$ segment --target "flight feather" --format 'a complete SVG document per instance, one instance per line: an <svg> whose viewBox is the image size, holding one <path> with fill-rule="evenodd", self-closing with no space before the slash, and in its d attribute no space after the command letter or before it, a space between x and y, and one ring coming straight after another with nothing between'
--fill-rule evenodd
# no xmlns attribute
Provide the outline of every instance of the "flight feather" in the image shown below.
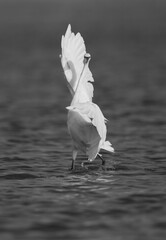
<svg viewBox="0 0 166 240"><path fill-rule="evenodd" d="M73 97L79 83L80 81L81 89L81 95L78 99L82 102L88 101L92 101L93 93L93 87L92 82L94 82L94 80L91 72L89 68L89 64L85 64L85 61L86 49L84 41L80 33L74 34L71 30L71 25L69 24L67 29L65 35L62 36L61 43L62 52L61 57L61 63L64 70L64 71L69 89Z"/></svg>

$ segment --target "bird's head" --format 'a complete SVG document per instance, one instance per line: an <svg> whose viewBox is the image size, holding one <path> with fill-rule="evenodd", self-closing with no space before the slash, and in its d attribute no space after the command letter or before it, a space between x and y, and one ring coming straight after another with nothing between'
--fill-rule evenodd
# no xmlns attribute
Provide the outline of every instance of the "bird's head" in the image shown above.
<svg viewBox="0 0 166 240"><path fill-rule="evenodd" d="M92 56L88 53L87 52L84 56L84 64L88 63L90 61L91 57Z"/></svg>

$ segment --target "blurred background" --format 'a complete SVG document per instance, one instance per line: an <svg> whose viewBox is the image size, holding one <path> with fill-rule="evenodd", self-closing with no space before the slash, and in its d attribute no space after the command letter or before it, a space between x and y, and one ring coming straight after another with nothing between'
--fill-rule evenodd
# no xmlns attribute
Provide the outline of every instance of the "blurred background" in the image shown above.
<svg viewBox="0 0 166 240"><path fill-rule="evenodd" d="M118 239L166 239L166 209L165 205L166 197L165 177L166 171L166 154L165 149L166 137L166 4L164 0L55 0L0 0L0 7L0 179L0 213L0 240L21 239ZM105 171L101 169L99 161L94 162L88 171L80 169L80 163L84 156L79 156L77 170L74 174L68 170L71 163L71 142L67 131L66 122L67 113L65 107L69 105L71 99L66 84L59 58L61 37L70 22L74 33L80 32L85 40L87 50L92 56L90 67L95 80L94 102L100 106L106 118L110 120L108 124L108 138L112 143L115 150L115 155L104 153L107 164Z"/></svg>

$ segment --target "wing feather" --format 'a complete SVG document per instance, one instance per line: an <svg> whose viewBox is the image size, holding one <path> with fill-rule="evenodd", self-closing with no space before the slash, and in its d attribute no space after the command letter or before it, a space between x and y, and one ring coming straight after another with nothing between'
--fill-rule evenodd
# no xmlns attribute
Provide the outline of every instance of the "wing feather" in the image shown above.
<svg viewBox="0 0 166 240"><path fill-rule="evenodd" d="M104 141L105 143L106 135L106 129L105 118L102 112L97 104L92 103L88 102L89 103L75 104L74 106L70 106L66 108L69 110L72 110L77 111L84 117L87 122L91 122L96 128L100 137L101 137L103 143Z"/></svg>
<svg viewBox="0 0 166 240"><path fill-rule="evenodd" d="M66 35L62 36L61 43L62 52L61 59L62 66L64 70L64 73L66 77L71 94L74 95L78 82L81 76L81 81L80 82L81 87L80 102L85 101L92 101L93 93L93 85L89 82L94 82L91 71L90 70L88 65L84 70L85 63L84 65L84 57L86 53L86 49L84 41L80 33L74 34L71 30L71 25L69 24L65 34ZM83 70L83 74L82 77L81 75L81 74Z"/></svg>
<svg viewBox="0 0 166 240"><path fill-rule="evenodd" d="M75 34L71 32L71 25L69 24L65 34L66 35L62 36L61 44L62 50L62 55L61 60L62 66L64 70L65 75L68 82L74 90L74 92L80 75L83 68L83 61L85 53L86 53L84 41L80 33Z"/></svg>

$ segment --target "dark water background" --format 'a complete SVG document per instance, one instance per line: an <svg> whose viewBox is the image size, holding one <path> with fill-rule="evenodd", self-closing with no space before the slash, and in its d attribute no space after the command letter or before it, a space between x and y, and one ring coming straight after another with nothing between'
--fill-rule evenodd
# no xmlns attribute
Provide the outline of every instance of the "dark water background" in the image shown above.
<svg viewBox="0 0 166 240"><path fill-rule="evenodd" d="M15 1L3 0L0 4L0 240L7 240L19 239L23 240L36 239L40 240L59 239L113 240L148 239L166 239L166 64L166 14L165 1L143 0L114 1L76 0L41 1L37 0L19 0ZM115 149L115 154L104 153L104 157L107 161L106 168L102 169L98 159L86 170L80 168L80 162L85 157L79 156L76 172L72 172L68 170L71 163L71 143L66 126L66 112L65 108L70 102L70 96L65 83L59 59L61 35L66 31L67 24L71 22L74 32L80 31L85 38L87 50L92 56L91 67L95 80L95 94L94 101L99 104L106 118L110 119L108 126L108 138L112 143Z"/></svg>

